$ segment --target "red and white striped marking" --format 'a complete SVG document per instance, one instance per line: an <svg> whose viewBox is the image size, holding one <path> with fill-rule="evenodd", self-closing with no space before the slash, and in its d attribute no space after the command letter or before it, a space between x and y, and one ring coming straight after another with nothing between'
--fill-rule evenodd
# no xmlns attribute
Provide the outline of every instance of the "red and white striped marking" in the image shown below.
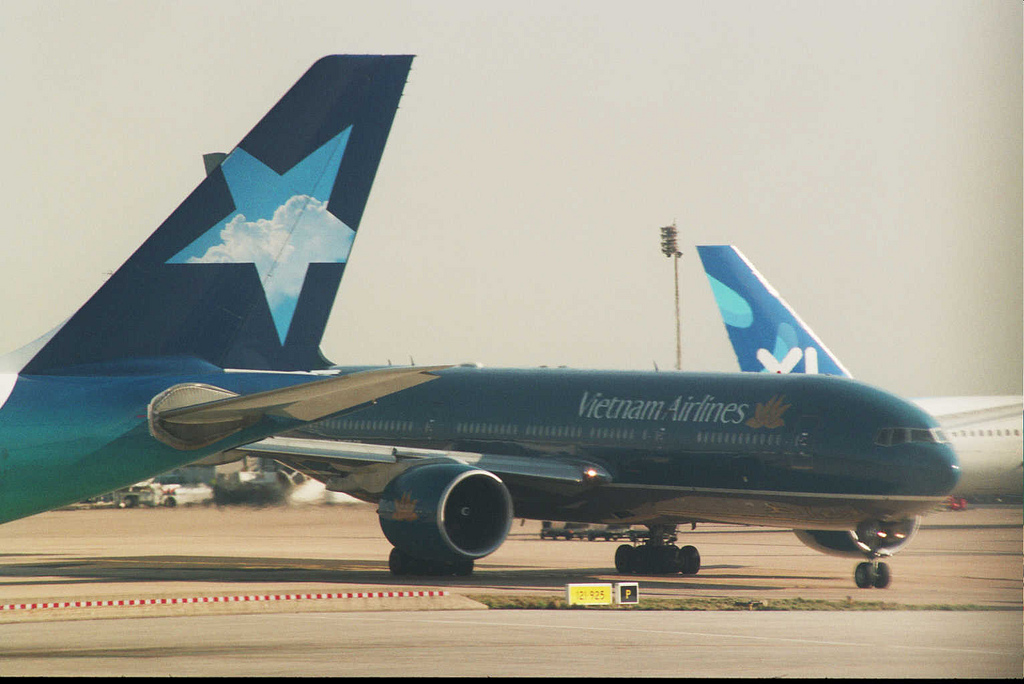
<svg viewBox="0 0 1024 684"><path fill-rule="evenodd" d="M391 591L385 592L277 594L196 597L141 599L130 599L28 603L0 605L0 611L64 608L88 608L122 606L137 606L212 603L220 603L330 599L380 598L444 597L448 593L444 591Z"/></svg>

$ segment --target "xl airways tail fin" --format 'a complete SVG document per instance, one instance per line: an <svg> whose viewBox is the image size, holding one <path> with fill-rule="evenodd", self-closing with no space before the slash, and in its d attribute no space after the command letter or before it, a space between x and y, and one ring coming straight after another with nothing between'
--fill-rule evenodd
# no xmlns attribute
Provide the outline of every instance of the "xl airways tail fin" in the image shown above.
<svg viewBox="0 0 1024 684"><path fill-rule="evenodd" d="M698 252L742 371L784 373L797 372L852 377L833 354L735 246L697 246Z"/></svg>
<svg viewBox="0 0 1024 684"><path fill-rule="evenodd" d="M412 61L412 56L331 56L318 60L115 274L34 356L23 373L46 373L73 366L166 356L192 356L222 367L281 370L305 370L327 366L319 346Z"/></svg>

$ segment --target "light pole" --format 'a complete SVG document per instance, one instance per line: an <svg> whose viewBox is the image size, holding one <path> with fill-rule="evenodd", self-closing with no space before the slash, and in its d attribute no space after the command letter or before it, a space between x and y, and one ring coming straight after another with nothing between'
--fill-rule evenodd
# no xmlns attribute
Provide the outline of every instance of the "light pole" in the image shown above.
<svg viewBox="0 0 1024 684"><path fill-rule="evenodd" d="M679 301L679 289L678 264L681 253L677 248L677 230L675 222L670 226L661 227L661 251L667 257L673 258L674 266L675 301L676 336L676 370L681 370L681 347Z"/></svg>

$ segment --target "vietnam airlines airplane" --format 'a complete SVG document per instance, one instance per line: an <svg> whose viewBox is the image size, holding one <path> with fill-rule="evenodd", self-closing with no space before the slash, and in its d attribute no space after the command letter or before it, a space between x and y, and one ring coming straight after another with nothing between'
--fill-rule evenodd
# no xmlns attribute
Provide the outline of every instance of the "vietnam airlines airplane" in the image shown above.
<svg viewBox="0 0 1024 684"><path fill-rule="evenodd" d="M362 410L324 420L300 430L241 447L240 453L271 457L325 483L328 489L377 503L382 531L394 546L389 563L394 574L469 574L475 561L500 547L514 518L647 525L651 536L643 546L621 545L614 554L619 572L696 574L701 558L695 546L674 546L677 524L719 522L791 528L815 548L854 553L865 558L854 572L858 587L887 586L891 571L882 559L904 546L917 531L920 515L942 501L958 479L957 461L934 419L915 405L860 382L818 376L537 369L491 369L463 365L435 372L441 379L385 397ZM896 433L907 437L882 444L879 435Z"/></svg>
<svg viewBox="0 0 1024 684"><path fill-rule="evenodd" d="M0 360L0 523L102 494L207 456L367 403L393 392L437 379L430 369L380 369L354 374L297 372L324 365L317 349L334 289L343 271L411 63L411 57L326 57L315 64L106 283L66 322L36 342Z"/></svg>
<svg viewBox="0 0 1024 684"><path fill-rule="evenodd" d="M698 251L741 369L750 372L821 374L852 377L850 373L735 246L698 246ZM1024 399L1020 396L960 396L911 399L938 420L951 440L960 460L961 478L952 494L956 497L1022 497L1024 486ZM884 440L904 439L905 435L894 433L879 436Z"/></svg>

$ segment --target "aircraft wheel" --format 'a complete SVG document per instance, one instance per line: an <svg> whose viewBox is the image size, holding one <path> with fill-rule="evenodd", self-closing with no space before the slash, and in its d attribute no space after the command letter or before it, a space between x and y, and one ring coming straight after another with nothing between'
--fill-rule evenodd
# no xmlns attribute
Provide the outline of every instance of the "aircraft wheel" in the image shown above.
<svg viewBox="0 0 1024 684"><path fill-rule="evenodd" d="M657 571L661 574L676 574L680 572L682 568L680 549L674 545L667 545L658 548L656 558Z"/></svg>
<svg viewBox="0 0 1024 684"><path fill-rule="evenodd" d="M687 575L693 575L697 574L700 568L701 561L699 551L693 546L689 545L681 548L678 556L681 573Z"/></svg>
<svg viewBox="0 0 1024 684"><path fill-rule="evenodd" d="M876 577L876 572L874 566L869 562L862 562L856 566L855 573L855 582L858 588L870 588L875 585Z"/></svg>
<svg viewBox="0 0 1024 684"><path fill-rule="evenodd" d="M409 574L410 570L410 565L409 558L397 548L392 548L389 557L389 569L393 575L398 576Z"/></svg>
<svg viewBox="0 0 1024 684"><path fill-rule="evenodd" d="M891 572L887 563L883 562L879 562L875 568L875 576L873 586L876 588L885 588L890 584L891 578Z"/></svg>
<svg viewBox="0 0 1024 684"><path fill-rule="evenodd" d="M660 558L655 552L655 547L648 544L636 548L634 556L634 567L633 572L639 574L657 574L661 572L660 567Z"/></svg>
<svg viewBox="0 0 1024 684"><path fill-rule="evenodd" d="M637 552L635 548L627 544L623 544L618 547L615 554L615 565L616 569L619 573L628 574L634 573L636 564Z"/></svg>
<svg viewBox="0 0 1024 684"><path fill-rule="evenodd" d="M474 559L464 559L453 564L453 574L457 576L468 576L472 575L474 568Z"/></svg>

